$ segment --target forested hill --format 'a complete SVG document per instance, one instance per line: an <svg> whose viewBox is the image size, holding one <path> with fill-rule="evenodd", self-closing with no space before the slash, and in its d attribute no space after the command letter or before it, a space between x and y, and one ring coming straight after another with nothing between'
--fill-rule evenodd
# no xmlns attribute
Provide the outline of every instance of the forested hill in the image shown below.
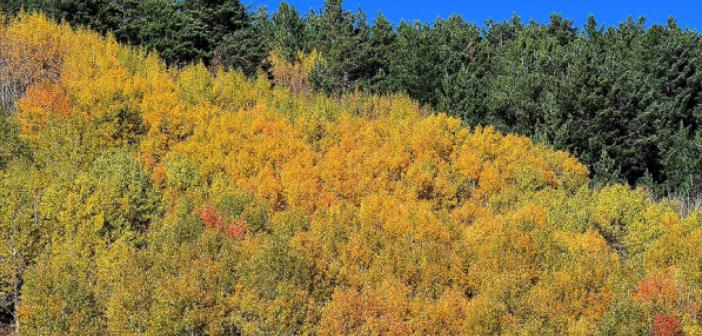
<svg viewBox="0 0 702 336"><path fill-rule="evenodd" d="M23 6L28 11L39 10L57 19L64 19L76 26L86 26L104 33L111 32L118 41L157 50L169 64L181 65L201 61L208 65L242 69L248 76L271 71L270 52L276 52L288 62L299 61L300 53L320 53L306 79L311 89L336 94L358 90L373 93L406 93L421 103L462 119L468 126L493 125L501 130L527 135L554 148L569 151L590 167L596 185L619 181L648 186L661 195L695 196L702 191L702 137L700 132L702 76L700 34L679 28L672 19L667 25L646 27L643 20L625 19L618 27L600 27L592 17L584 27L574 27L571 21L555 16L547 23L522 22L517 16L505 22L468 23L458 16L437 20L433 23L405 22L393 25L381 15L370 24L363 13L342 10L341 0L326 0L323 11L303 13L284 3L272 13L246 8L237 0L121 0L25 0L2 2L6 12L13 13Z"/></svg>
<svg viewBox="0 0 702 336"><path fill-rule="evenodd" d="M673 202L654 202L647 190L617 184L591 189L587 167L565 152L552 150L523 136L501 133L492 127L466 128L459 118L435 112L403 94L377 95L355 92L331 96L314 91L314 69L334 70L333 53L299 53L292 62L280 53L269 56L274 85L265 73L249 79L243 72L200 64L168 67L156 54L121 44L113 37L55 22L40 14L22 14L0 23L0 93L9 114L0 118L0 325L20 335L659 335L700 335L702 329L702 213Z"/></svg>

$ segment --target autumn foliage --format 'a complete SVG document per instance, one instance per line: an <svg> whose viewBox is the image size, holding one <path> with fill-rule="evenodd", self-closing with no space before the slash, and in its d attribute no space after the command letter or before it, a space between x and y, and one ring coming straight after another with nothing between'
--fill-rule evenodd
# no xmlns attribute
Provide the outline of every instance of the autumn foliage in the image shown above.
<svg viewBox="0 0 702 336"><path fill-rule="evenodd" d="M311 93L297 77L313 55L300 55L300 64L276 64L279 82L274 86L263 76L251 81L239 72L211 71L199 64L169 69L153 54L119 45L111 38L49 22L41 16L23 14L0 30L0 40L16 39L18 49L39 51L1 55L35 70L40 63L59 75L38 74L23 93L11 119L18 127L18 140L31 149L31 158L17 158L2 169L0 195L0 275L4 305L21 334L91 335L104 334L129 335L266 335L273 334L368 335L385 334L546 335L695 334L702 331L702 214L695 211L683 215L675 202L654 202L646 190L616 184L595 190L588 186L588 170L571 155L489 127L466 128L460 120L428 110L404 95L378 96L355 93L334 97Z"/></svg>
<svg viewBox="0 0 702 336"><path fill-rule="evenodd" d="M641 280L638 284L636 293L634 297L638 300L648 302L654 301L671 302L675 301L676 295L675 281L668 273L663 275L654 275L648 278Z"/></svg>
<svg viewBox="0 0 702 336"><path fill-rule="evenodd" d="M244 238L247 228L247 222L243 219L238 219L234 221L224 221L213 206L206 206L201 208L196 209L196 211L201 217L206 228L211 230L224 232L229 236L234 239L240 240Z"/></svg>
<svg viewBox="0 0 702 336"><path fill-rule="evenodd" d="M682 335L682 331L681 324L680 320L674 316L661 315L656 316L654 321L653 328L653 334L656 336L675 336Z"/></svg>

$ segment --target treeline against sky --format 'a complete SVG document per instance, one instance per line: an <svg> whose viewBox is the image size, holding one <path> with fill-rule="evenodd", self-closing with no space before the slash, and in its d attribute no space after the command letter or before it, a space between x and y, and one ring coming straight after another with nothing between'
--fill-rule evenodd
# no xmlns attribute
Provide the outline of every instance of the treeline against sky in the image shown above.
<svg viewBox="0 0 702 336"><path fill-rule="evenodd" d="M158 51L169 65L182 65L202 61L206 66L242 69L250 77L262 70L272 76L271 52L291 63L302 62L305 54L316 53L303 80L305 88L335 94L357 91L382 94L403 92L423 104L461 119L469 126L492 125L500 130L526 135L537 141L574 154L589 167L597 185L620 181L649 187L659 195L696 196L702 191L702 137L700 132L702 76L702 49L699 33L679 28L672 19L667 25L645 26L644 21L625 19L618 27L600 27L592 17L584 27L574 27L571 21L554 15L548 23L522 22L518 17L502 22L488 21L481 25L471 24L456 16L430 23L404 22L394 25L380 15L370 24L364 13L342 10L341 0L326 0L324 10L302 13L284 3L271 14L261 9L253 11L235 0L202 1L148 0L27 0L3 2L6 12L13 13L23 7L27 10L39 10L56 19L64 19L76 26L86 26L103 33L111 32L118 41Z"/></svg>
<svg viewBox="0 0 702 336"><path fill-rule="evenodd" d="M459 118L434 112L404 94L374 95L354 91L333 96L315 92L309 75L319 63L334 69L318 52L298 53L292 61L281 54L271 55L269 70L282 85L272 83L265 72L250 78L238 70L209 69L202 64L170 68L155 54L120 44L114 37L55 23L40 14L21 14L0 24L0 88L10 113L0 119L0 319L21 335L381 335L439 335L700 335L702 328L702 214L673 202L653 202L648 192L621 184L589 189L588 168L566 152L556 151L518 135L504 135L490 126L468 129Z"/></svg>

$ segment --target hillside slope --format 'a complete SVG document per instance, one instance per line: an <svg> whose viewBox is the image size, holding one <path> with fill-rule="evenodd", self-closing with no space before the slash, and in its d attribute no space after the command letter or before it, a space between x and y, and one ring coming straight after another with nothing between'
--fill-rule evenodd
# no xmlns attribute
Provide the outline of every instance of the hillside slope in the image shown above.
<svg viewBox="0 0 702 336"><path fill-rule="evenodd" d="M691 203L702 203L702 34L677 23L674 17L659 23L642 18L620 17L621 21L604 24L595 17L568 18L554 13L545 21L522 18L516 13L502 22L487 18L479 24L457 14L427 22L410 19L392 22L379 11L370 19L365 11L341 0L319 0L314 9L297 7L280 0L278 8L248 7L246 1L234 0L0 0L0 11L12 15L23 10L41 12L56 20L114 35L116 41L158 51L161 59L174 67L201 61L207 66L240 69L250 77L264 70L278 82L270 53L289 63L301 62L303 54L315 54L316 61L299 77L308 89L335 95L357 91L379 94L405 93L418 102L458 118L471 127L491 125L500 131L524 135L557 149L569 152L590 169L591 183L598 186L619 182L646 187L659 197L677 197ZM573 23L584 18L582 26Z"/></svg>
<svg viewBox="0 0 702 336"><path fill-rule="evenodd" d="M501 134L490 128L465 129L458 119L431 113L403 95L380 97L354 93L335 98L271 85L264 77L251 82L240 72L210 71L201 65L168 69L158 57L86 31L55 24L39 15L22 15L0 29L0 73L13 75L0 77L4 105L15 106L12 116L3 120L0 146L0 294L7 319L22 334L90 335L371 334L557 334L702 334L702 244L701 213L683 213L676 204L651 202L644 190L615 185L599 190L588 189L587 169L568 154L533 144L528 138Z"/></svg>

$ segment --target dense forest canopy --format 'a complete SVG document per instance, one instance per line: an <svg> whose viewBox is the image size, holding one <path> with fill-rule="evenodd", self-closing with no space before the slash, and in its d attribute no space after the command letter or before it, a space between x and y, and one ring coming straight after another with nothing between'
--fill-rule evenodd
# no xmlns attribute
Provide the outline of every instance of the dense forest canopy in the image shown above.
<svg viewBox="0 0 702 336"><path fill-rule="evenodd" d="M0 19L0 225L0 320L21 335L340 335L413 334L524 335L701 335L702 325L702 212L680 201L654 201L654 192L698 193L699 163L697 93L698 34L670 25L648 27L632 20L605 31L593 21L581 31L557 16L548 24L522 23L517 19L478 27L455 17L430 24L402 23L395 27L381 17L368 26L362 13L342 11L339 1L328 1L324 12L301 15L285 4L272 15L251 11L236 1L104 1L36 0L5 10L13 16ZM612 183L642 181L641 187Z"/></svg>
<svg viewBox="0 0 702 336"><path fill-rule="evenodd" d="M462 119L467 126L493 125L501 131L519 133L557 149L569 151L590 168L595 183L622 182L649 187L662 197L671 195L693 198L702 192L702 137L700 127L702 93L702 46L699 33L678 27L672 18L667 25L646 26L644 20L627 19L617 26L604 28L592 16L584 27L575 27L571 21L556 15L547 23L523 22L516 16L504 22L488 21L481 25L469 23L457 15L431 23L401 22L394 26L381 14L370 24L363 12L344 11L340 0L326 0L322 10L302 13L284 2L272 13L248 8L237 0L25 0L4 2L4 11L11 13L22 8L41 11L56 19L113 34L118 41L157 50L169 65L183 65L201 61L206 65L240 69L250 77L260 71L271 73L269 53L275 52L289 62L301 61L299 52L319 54L306 80L310 89L336 94L358 91L378 94L405 93L421 103Z"/></svg>

